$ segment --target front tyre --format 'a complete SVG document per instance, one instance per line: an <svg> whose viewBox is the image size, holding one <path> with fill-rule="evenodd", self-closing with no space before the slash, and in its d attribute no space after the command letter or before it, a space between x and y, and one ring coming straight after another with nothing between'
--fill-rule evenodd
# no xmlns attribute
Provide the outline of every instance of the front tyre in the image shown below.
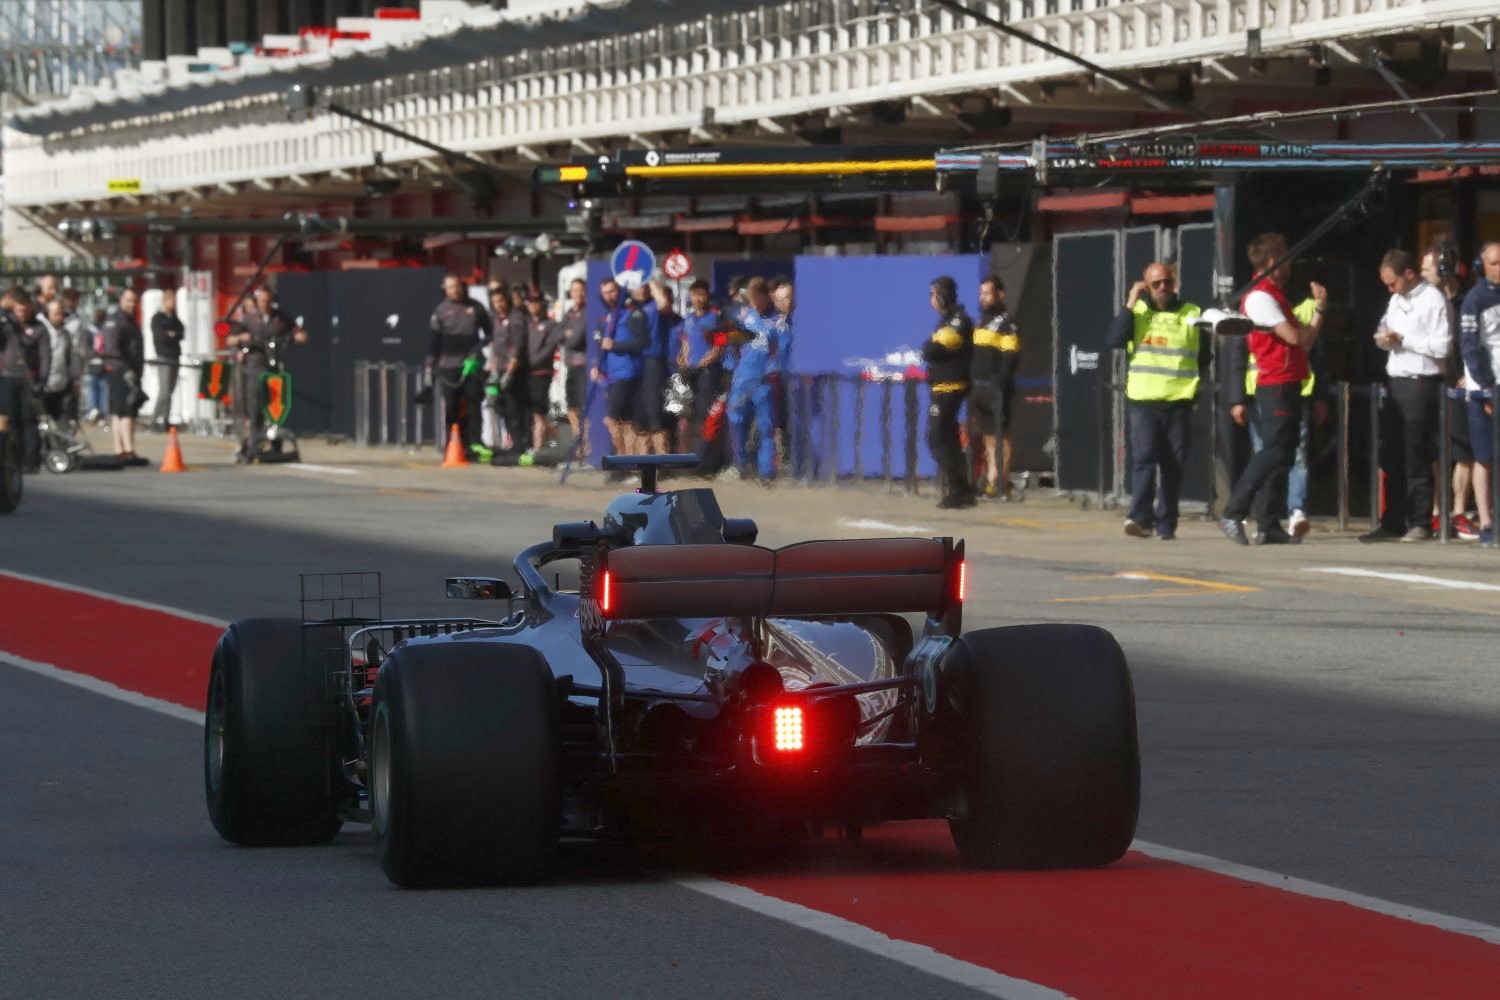
<svg viewBox="0 0 1500 1000"><path fill-rule="evenodd" d="M961 636L947 655L964 705L961 719L965 809L949 823L956 844L965 861L978 868L1046 869L1099 866L1119 860L1133 839L1140 802L1139 754L1132 683L1123 653L1111 634L1093 626L1046 624L980 630Z"/></svg>
<svg viewBox="0 0 1500 1000"><path fill-rule="evenodd" d="M370 746L371 819L383 870L394 884L404 887L510 884L533 882L544 876L556 851L561 815L559 707L550 670L537 650L516 644L440 639L403 644L383 663L373 695Z"/></svg>
<svg viewBox="0 0 1500 1000"><path fill-rule="evenodd" d="M213 655L205 723L205 787L209 816L216 830L229 842L245 845L301 845L327 842L341 828L337 796L343 781L336 747L337 711L327 693L329 658L337 652L338 629L305 627L296 619L251 619L233 623L221 637Z"/></svg>

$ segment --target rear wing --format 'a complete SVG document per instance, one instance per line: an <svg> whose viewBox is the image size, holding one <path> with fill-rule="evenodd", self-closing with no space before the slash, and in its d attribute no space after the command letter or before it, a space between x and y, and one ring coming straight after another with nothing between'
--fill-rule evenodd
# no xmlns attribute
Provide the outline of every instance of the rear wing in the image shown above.
<svg viewBox="0 0 1500 1000"><path fill-rule="evenodd" d="M923 612L937 617L963 600L965 584L963 545L948 538L880 538L804 542L778 549L732 544L656 545L623 547L603 554L593 575L594 597L603 619L736 616L753 617L804 617L828 615Z"/></svg>

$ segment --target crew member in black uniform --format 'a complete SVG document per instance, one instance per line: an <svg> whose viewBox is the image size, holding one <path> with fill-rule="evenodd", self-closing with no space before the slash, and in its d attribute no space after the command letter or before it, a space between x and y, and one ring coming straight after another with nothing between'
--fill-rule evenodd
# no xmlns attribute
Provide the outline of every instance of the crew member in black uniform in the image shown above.
<svg viewBox="0 0 1500 1000"><path fill-rule="evenodd" d="M108 394L112 433L117 456L128 465L146 465L146 461L135 454L134 446L136 415L144 401L141 380L144 370L144 337L135 316L138 299L135 290L127 289L119 296L117 308L108 315L101 327L102 355L109 389Z"/></svg>
<svg viewBox="0 0 1500 1000"><path fill-rule="evenodd" d="M253 306L245 309L240 320L241 332L229 335L225 345L241 349L237 359L234 398L235 415L240 419L243 433L238 457L249 460L253 442L263 418L261 410L261 376L274 366L280 367L282 357L272 357L273 349L279 356L291 342L306 343L307 332L274 304L274 291L263 283L253 292Z"/></svg>
<svg viewBox="0 0 1500 1000"><path fill-rule="evenodd" d="M19 500L22 470L29 465L31 453L40 452L35 415L31 405L32 395L23 383L30 377L26 362L22 328L9 309L0 308L0 511L9 512Z"/></svg>
<svg viewBox="0 0 1500 1000"><path fill-rule="evenodd" d="M942 276L931 282L930 303L940 317L938 326L923 346L922 355L927 364L927 377L930 393L928 446L938 464L939 508L950 509L975 505L975 499L960 441L958 413L969 392L973 349L973 323L958 299L956 283L950 276Z"/></svg>
<svg viewBox="0 0 1500 1000"><path fill-rule="evenodd" d="M974 331L974 349L971 373L973 381L969 405L983 449L985 468L984 496L1011 500L1011 443L1010 430L1015 389L1015 373L1020 355L1019 331L1006 308L1004 284L997 275L984 278L979 288L980 320Z"/></svg>
<svg viewBox="0 0 1500 1000"><path fill-rule="evenodd" d="M492 330L486 309L469 297L466 281L458 275L450 273L443 280L444 300L435 308L430 325L431 333L426 369L429 378L441 394L446 426L458 424L462 444L466 455L480 440L481 420L483 349L490 339ZM439 438L446 440L446 430Z"/></svg>

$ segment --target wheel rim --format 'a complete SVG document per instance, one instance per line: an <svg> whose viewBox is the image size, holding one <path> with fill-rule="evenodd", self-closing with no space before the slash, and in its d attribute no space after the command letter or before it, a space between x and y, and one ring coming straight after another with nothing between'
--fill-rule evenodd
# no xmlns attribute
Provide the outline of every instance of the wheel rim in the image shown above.
<svg viewBox="0 0 1500 1000"><path fill-rule="evenodd" d="M216 672L211 684L206 725L207 752L206 756L207 776L210 793L217 794L222 786L226 745L226 700L222 674Z"/></svg>
<svg viewBox="0 0 1500 1000"><path fill-rule="evenodd" d="M58 474L66 473L71 465L71 457L66 452L58 451L52 451L46 455L46 465L49 471Z"/></svg>
<svg viewBox="0 0 1500 1000"><path fill-rule="evenodd" d="M376 832L383 835L388 827L388 816L390 797L390 779L391 740L388 709L382 703L377 709L372 728L369 775L370 779L371 819Z"/></svg>

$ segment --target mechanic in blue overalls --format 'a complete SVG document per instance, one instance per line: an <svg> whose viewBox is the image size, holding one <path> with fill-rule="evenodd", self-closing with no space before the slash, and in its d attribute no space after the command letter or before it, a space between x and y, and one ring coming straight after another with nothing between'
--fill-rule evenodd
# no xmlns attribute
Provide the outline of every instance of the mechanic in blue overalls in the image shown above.
<svg viewBox="0 0 1500 1000"><path fill-rule="evenodd" d="M707 282L699 278L689 288L690 308L674 330L677 369L692 390L693 396L692 411L687 421L688 433L683 446L695 450L702 437L702 430L719 389L723 371L722 350L716 352L714 331L720 324L720 311L710 305L710 290Z"/></svg>
<svg viewBox="0 0 1500 1000"><path fill-rule="evenodd" d="M601 282L600 293L605 315L595 336L599 346L599 361L594 373L594 381L606 383L606 409L604 422L609 433L614 454L632 454L636 452L635 410L642 369L641 352L645 346L644 332L644 327L632 332L621 297L619 285L612 277Z"/></svg>
<svg viewBox="0 0 1500 1000"><path fill-rule="evenodd" d="M672 331L680 320L674 310L670 291L661 279L653 277L647 286L636 290L635 301L645 319L649 339L643 354L643 371L640 389L636 426L644 450L656 454L666 454L668 450L665 409L665 398L669 371L668 360Z"/></svg>
<svg viewBox="0 0 1500 1000"><path fill-rule="evenodd" d="M748 440L752 418L759 435L756 470L762 481L774 479L776 446L776 414L773 376L779 372L778 352L784 332L778 323L766 280L755 276L747 287L748 304L742 307L735 318L739 331L740 347L730 387L728 410L737 466L743 475L749 468Z"/></svg>

